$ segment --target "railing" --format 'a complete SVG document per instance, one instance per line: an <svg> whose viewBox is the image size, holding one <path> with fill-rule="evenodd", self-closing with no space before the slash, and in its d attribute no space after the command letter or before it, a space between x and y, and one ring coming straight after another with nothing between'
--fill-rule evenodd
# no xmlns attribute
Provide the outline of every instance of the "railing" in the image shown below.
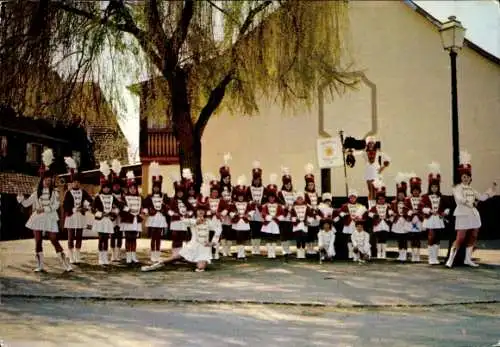
<svg viewBox="0 0 500 347"><path fill-rule="evenodd" d="M179 162L179 148L177 139L171 130L149 129L147 131L147 138L143 145L144 148L141 148L141 161L158 161L166 164L169 163L174 164Z"/></svg>

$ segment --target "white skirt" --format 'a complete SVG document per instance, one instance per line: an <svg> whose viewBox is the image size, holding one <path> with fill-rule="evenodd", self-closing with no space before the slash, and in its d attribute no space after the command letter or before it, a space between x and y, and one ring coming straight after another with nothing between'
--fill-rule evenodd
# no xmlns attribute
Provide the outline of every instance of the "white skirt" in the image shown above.
<svg viewBox="0 0 500 347"><path fill-rule="evenodd" d="M183 220L180 220L176 221L172 221L170 226L170 230L181 231L187 231L187 227L186 222L182 221Z"/></svg>
<svg viewBox="0 0 500 347"><path fill-rule="evenodd" d="M306 233L308 232L308 228L305 224L304 222L300 222L295 226L294 224L293 231L293 232L297 232L300 231L304 233Z"/></svg>
<svg viewBox="0 0 500 347"><path fill-rule="evenodd" d="M123 231L132 231L141 232L142 230L142 223L138 223L137 220L137 216L135 216L134 219L133 223L121 223L120 226L120 230Z"/></svg>
<svg viewBox="0 0 500 347"><path fill-rule="evenodd" d="M353 221L348 225L343 227L343 231L342 229L343 234L352 234L355 230L355 224Z"/></svg>
<svg viewBox="0 0 500 347"><path fill-rule="evenodd" d="M86 228L91 229L93 227L94 221L95 219L93 214L89 211L87 211L85 215Z"/></svg>
<svg viewBox="0 0 500 347"><path fill-rule="evenodd" d="M222 230L222 224L220 220L215 216L210 220L210 230L215 231L213 232L220 233Z"/></svg>
<svg viewBox="0 0 500 347"><path fill-rule="evenodd" d="M190 241L179 251L179 255L186 260L190 262L196 263L201 261L205 261L211 263L212 256L212 252L211 248L203 245L195 241Z"/></svg>
<svg viewBox="0 0 500 347"><path fill-rule="evenodd" d="M408 232L413 233L411 232L417 233L422 231L422 222L417 218L419 217L414 217L412 220L412 221L406 223L406 228Z"/></svg>
<svg viewBox="0 0 500 347"><path fill-rule="evenodd" d="M59 219L56 212L44 212L39 214L35 212L31 215L26 224L27 229L36 230L57 233L59 231L58 224Z"/></svg>
<svg viewBox="0 0 500 347"><path fill-rule="evenodd" d="M392 232L398 234L404 234L408 233L408 231L406 225L407 221L402 217L399 217L397 221L392 225Z"/></svg>
<svg viewBox="0 0 500 347"><path fill-rule="evenodd" d="M65 217L64 226L64 228L69 229L81 229L86 228L87 225L86 216L81 214L80 212L76 212L69 216Z"/></svg>
<svg viewBox="0 0 500 347"><path fill-rule="evenodd" d="M270 234L279 235L280 233L279 225L274 221L272 221L266 225L263 225L261 231L262 233L266 233Z"/></svg>
<svg viewBox="0 0 500 347"><path fill-rule="evenodd" d="M95 219L93 223L92 230L93 232L109 234L113 234L114 232L114 224L109 217L103 217L103 218L99 220Z"/></svg>
<svg viewBox="0 0 500 347"><path fill-rule="evenodd" d="M455 229L458 230L463 230L476 229L481 227L481 220L479 215L461 215L455 217Z"/></svg>
<svg viewBox="0 0 500 347"><path fill-rule="evenodd" d="M146 227L159 228L165 228L167 227L167 223L166 218L162 213L156 213L156 214L152 216L148 216L146 222Z"/></svg>
<svg viewBox="0 0 500 347"><path fill-rule="evenodd" d="M364 176L366 181L369 181L377 179L378 175L378 164L376 163L372 163L374 164L367 164L365 170L365 176Z"/></svg>
<svg viewBox="0 0 500 347"><path fill-rule="evenodd" d="M431 215L430 217L425 219L422 225L424 229L443 229L445 228L445 224L444 223L443 218L440 217L436 215Z"/></svg>
<svg viewBox="0 0 500 347"><path fill-rule="evenodd" d="M233 230L244 231L250 230L250 224L246 222L242 219L240 219L237 223L232 225L232 228Z"/></svg>
<svg viewBox="0 0 500 347"><path fill-rule="evenodd" d="M385 231L389 231L390 229L388 225L385 220L381 220L379 224L373 227L373 231L376 232Z"/></svg>

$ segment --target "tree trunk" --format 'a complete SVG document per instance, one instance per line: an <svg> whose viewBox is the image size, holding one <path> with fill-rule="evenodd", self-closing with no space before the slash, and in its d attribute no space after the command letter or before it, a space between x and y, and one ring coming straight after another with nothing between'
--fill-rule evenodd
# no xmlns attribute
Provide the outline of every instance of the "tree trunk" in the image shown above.
<svg viewBox="0 0 500 347"><path fill-rule="evenodd" d="M181 171L185 168L190 168L194 177L196 191L199 192L203 178L202 179L201 160L201 134L195 131L191 115L191 110L189 102L189 98L187 80L187 75L182 69L176 69L175 72L165 77L169 83L171 94L172 118L173 122L174 132L179 142L179 155Z"/></svg>

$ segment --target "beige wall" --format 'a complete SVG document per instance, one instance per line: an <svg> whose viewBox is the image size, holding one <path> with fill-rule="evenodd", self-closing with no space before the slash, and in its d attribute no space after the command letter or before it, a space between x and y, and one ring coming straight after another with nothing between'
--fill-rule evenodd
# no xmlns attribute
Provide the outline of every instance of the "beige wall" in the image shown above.
<svg viewBox="0 0 500 347"><path fill-rule="evenodd" d="M398 171L414 171L423 177L427 176L427 164L434 160L442 163L443 191L449 192L451 180L451 136L449 56L442 48L438 31L431 23L401 2L385 1L350 1L351 37L351 53L356 69L364 71L368 79L376 84L377 96L376 106L378 129L376 136L381 140L384 151L392 158L393 163L384 176L390 194L394 191L393 179ZM318 134L318 105L309 111L297 111L295 115L283 114L278 106L262 102L260 115L253 117L230 116L222 113L210 121L203 139L203 169L217 174L224 152L231 152L233 177L243 173L249 176L253 159L261 160L266 182L269 173L279 171L281 165L289 166L295 179L297 189L303 189L304 164L311 162L317 166L315 145ZM458 58L458 82L461 148L471 152L475 187L480 190L488 189L493 179L500 180L500 148L497 141L500 130L500 67L468 48L464 48ZM370 131L372 111L370 90L362 84L358 90L324 104L325 130L334 136L341 128L349 135L360 137ZM363 162L359 157L357 167L348 170L350 186L365 194L365 185L363 181ZM345 195L343 168L335 168L333 172L333 195ZM321 182L317 171L317 183Z"/></svg>
<svg viewBox="0 0 500 347"><path fill-rule="evenodd" d="M173 183L172 178L178 176L180 171L179 165L160 165L160 174L163 176L162 191L168 194L168 196L173 196L174 192ZM143 177L148 178L143 180L143 184L141 185L143 197L151 193L152 181L152 177L150 176L149 165L145 164L142 169Z"/></svg>

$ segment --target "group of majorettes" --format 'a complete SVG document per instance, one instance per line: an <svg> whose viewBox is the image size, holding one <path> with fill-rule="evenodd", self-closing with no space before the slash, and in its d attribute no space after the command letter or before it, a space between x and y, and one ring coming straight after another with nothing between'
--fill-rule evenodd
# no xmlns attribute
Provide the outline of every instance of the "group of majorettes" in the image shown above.
<svg viewBox="0 0 500 347"><path fill-rule="evenodd" d="M281 242L281 253L286 261L290 256L292 242L296 247L296 259L304 259L307 255L318 254L321 261L334 258L338 249L345 249L349 259L361 262L371 258L370 234L365 231L365 222L369 219L377 246L377 258L386 259L386 242L390 231L397 235L400 261L407 261L408 242L411 246L411 262L420 262L420 237L423 230L428 231L428 264L438 264L439 236L450 210L441 197L439 166L432 163L429 177L427 194L422 195L422 180L415 175L397 175L397 197L392 203L387 202L385 185L377 179L372 182L375 193L375 202L368 208L358 202L356 192L350 190L347 203L338 208L332 207L332 195L327 193L317 196L312 164L306 165L304 192L296 192L293 187L292 178L286 167L282 169L281 188L277 184L278 175L271 173L268 186L263 184L262 171L258 162L254 163L250 185L246 185L246 176L240 176L233 187L227 155L224 164L219 170L220 178L206 176L200 195L196 193L194 180L189 169L183 170L182 177L173 180L175 194L170 198L162 192L163 178L156 163L151 163L152 193L142 199L132 171L121 179L121 166L115 159L110 167L106 162L100 163L101 191L93 198L80 187L76 165L71 158L65 158L70 172L70 185L63 199L64 227L68 232L68 259L57 239L59 198L53 186L53 176L48 169L51 161L45 160L38 189L27 200L20 196L18 201L26 207L33 205L33 212L26 226L35 232L37 271L43 271L42 235L47 232L66 271L72 271L71 263L79 263L83 230L86 226L88 212L93 214L92 228L98 235L99 248L98 262L101 266L110 264L108 247L111 239L111 262L120 261L121 241L125 238L126 264L138 263L136 252L136 241L145 226L151 240L150 265L143 267L143 271L153 270L178 259L195 263L197 271L203 271L214 258L231 256L234 249L236 258L244 260L247 256L245 246L251 245L251 255L259 255L265 245L267 258L277 258L277 243ZM491 193L480 195L470 187L471 168L468 162L460 166L462 182L454 188L457 238L447 263L450 268L457 250L466 239L464 233L471 232L468 242L465 263L471 266L477 266L472 260L472 252L480 224L480 218L475 207L476 201L488 198ZM172 255L163 261L160 256L161 241L165 233L172 242Z"/></svg>

